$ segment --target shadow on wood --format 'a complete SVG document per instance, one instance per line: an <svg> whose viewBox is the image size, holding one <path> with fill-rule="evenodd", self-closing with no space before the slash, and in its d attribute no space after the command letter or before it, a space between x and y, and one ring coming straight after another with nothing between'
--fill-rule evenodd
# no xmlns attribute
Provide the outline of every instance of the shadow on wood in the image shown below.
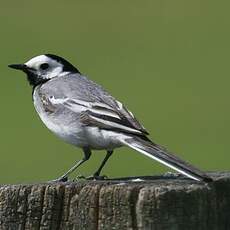
<svg viewBox="0 0 230 230"><path fill-rule="evenodd" d="M121 230L125 229L182 230L225 230L230 229L230 173L213 173L209 174L216 180L213 183L207 184L179 178L174 179L166 178L162 176L154 177L141 177L133 182L133 178L119 178L111 180L93 181L86 181L59 183L53 183L25 185L1 185L0 190L0 229L70 229L117 229Z"/></svg>

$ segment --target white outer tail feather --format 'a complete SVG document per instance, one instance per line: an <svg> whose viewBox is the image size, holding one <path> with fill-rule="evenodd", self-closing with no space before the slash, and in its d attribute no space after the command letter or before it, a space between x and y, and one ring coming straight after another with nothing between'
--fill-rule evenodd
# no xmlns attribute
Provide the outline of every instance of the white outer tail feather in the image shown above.
<svg viewBox="0 0 230 230"><path fill-rule="evenodd" d="M139 147L138 148L138 143L132 142L134 143L130 143L125 140L128 138L125 138L121 140L123 144L124 144L141 153L159 162L175 170L188 177L197 181L202 181L202 179L200 179L200 178L190 174L185 171L181 170L183 169L178 168L173 165L171 165L171 164L156 157L146 151L145 151Z"/></svg>

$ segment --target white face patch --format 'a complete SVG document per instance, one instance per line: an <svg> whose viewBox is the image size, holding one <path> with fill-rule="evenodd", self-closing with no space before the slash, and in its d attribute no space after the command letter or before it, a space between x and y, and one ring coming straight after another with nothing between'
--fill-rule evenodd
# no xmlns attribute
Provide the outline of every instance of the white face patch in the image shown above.
<svg viewBox="0 0 230 230"><path fill-rule="evenodd" d="M33 69L33 72L40 77L44 78L45 79L50 79L59 75L63 73L63 65L55 60L54 60L49 57L45 55L40 55L31 59L27 62L24 64L27 66L32 69ZM46 65L45 67L44 69L44 64Z"/></svg>

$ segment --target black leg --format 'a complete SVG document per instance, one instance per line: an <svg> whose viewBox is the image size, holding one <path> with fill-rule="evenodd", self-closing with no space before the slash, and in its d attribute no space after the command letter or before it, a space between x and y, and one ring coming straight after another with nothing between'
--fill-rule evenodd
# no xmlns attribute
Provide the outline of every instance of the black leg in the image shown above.
<svg viewBox="0 0 230 230"><path fill-rule="evenodd" d="M101 171L105 164L112 154L114 152L111 150L109 151L107 151L107 153L100 166L96 172L95 172L93 176L96 177L98 177L100 175Z"/></svg>
<svg viewBox="0 0 230 230"><path fill-rule="evenodd" d="M64 182L68 180L68 176L74 171L82 164L90 158L91 154L91 150L88 148L83 148L84 154L84 155L83 159L82 159L79 161L72 167L63 175L57 179L53 181L60 181Z"/></svg>

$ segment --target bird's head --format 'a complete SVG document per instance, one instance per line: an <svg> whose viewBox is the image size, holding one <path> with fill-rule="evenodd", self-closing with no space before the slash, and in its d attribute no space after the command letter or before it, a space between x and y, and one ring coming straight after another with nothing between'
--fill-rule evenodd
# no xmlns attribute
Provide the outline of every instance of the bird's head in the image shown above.
<svg viewBox="0 0 230 230"><path fill-rule="evenodd" d="M9 67L14 69L21 70L27 74L27 77L30 84L35 87L36 86L49 80L53 78L61 76L66 73L80 73L77 68L76 68L70 63L63 58L56 55L50 54L43 54L45 55L41 55L34 57L28 61L22 64L13 64L9 65Z"/></svg>

